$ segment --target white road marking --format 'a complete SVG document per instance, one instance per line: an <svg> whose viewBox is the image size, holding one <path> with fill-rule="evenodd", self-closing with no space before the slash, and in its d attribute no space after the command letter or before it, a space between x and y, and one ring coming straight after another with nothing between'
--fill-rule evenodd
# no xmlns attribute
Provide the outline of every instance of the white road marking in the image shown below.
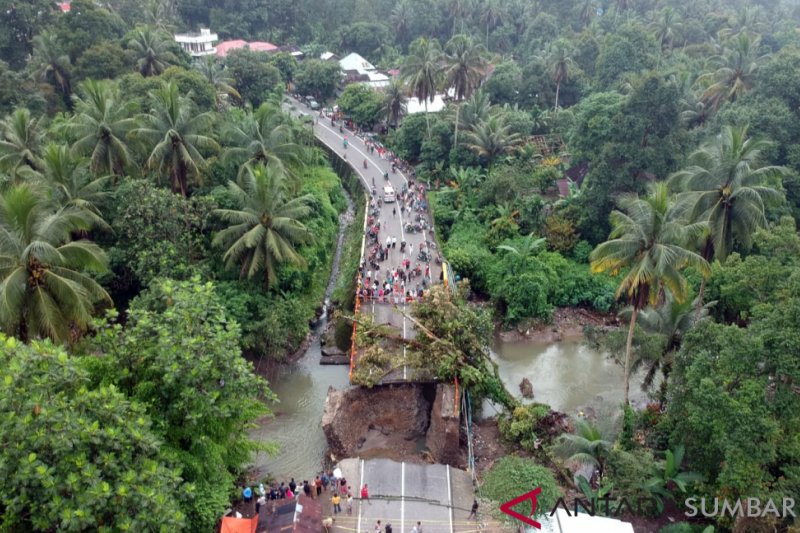
<svg viewBox="0 0 800 533"><path fill-rule="evenodd" d="M361 533L361 526L362 510L363 500L359 499L358 523L357 524L357 533ZM361 472L360 477L360 485L359 489L364 486L364 461L363 458L360 462L360 468Z"/></svg>
<svg viewBox="0 0 800 533"><path fill-rule="evenodd" d="M447 480L448 490L449 510L449 514L448 518L449 518L450 529L451 533L455 532L454 531L453 526L453 508L452 491L450 473L450 466L446 464Z"/></svg>
<svg viewBox="0 0 800 533"><path fill-rule="evenodd" d="M400 532L403 533L405 532L404 518L405 508L405 464L403 461L401 464L401 519L400 517L401 523Z"/></svg>

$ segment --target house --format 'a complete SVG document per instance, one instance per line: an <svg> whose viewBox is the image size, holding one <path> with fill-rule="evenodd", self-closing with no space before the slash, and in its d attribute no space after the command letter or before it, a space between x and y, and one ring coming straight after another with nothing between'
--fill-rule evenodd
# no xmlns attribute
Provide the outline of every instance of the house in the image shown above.
<svg viewBox="0 0 800 533"><path fill-rule="evenodd" d="M195 58L205 56L214 55L217 51L213 44L219 39L217 33L211 33L210 29L206 28L201 28L199 33L175 34L174 38L188 54Z"/></svg>
<svg viewBox="0 0 800 533"><path fill-rule="evenodd" d="M420 102L419 98L412 97L407 100L406 108L408 116L409 115L426 111L426 106L424 101ZM434 96L433 101L429 100L427 102L427 113L442 111L445 107L445 102L443 97L440 93Z"/></svg>
<svg viewBox="0 0 800 533"><path fill-rule="evenodd" d="M386 74L379 72L375 66L357 53L352 53L339 60L340 67L344 74L344 84L361 83L373 88L382 88L390 85L390 78ZM330 53L328 52L322 56Z"/></svg>
<svg viewBox="0 0 800 533"><path fill-rule="evenodd" d="M320 55L320 59L324 61L339 61L340 58L335 54L331 52L325 52Z"/></svg>
<svg viewBox="0 0 800 533"><path fill-rule="evenodd" d="M250 42L242 40L230 40L219 43L216 47L216 56L223 59L232 50L246 48L254 52L262 52L271 53L279 51L279 47L269 42L256 41Z"/></svg>

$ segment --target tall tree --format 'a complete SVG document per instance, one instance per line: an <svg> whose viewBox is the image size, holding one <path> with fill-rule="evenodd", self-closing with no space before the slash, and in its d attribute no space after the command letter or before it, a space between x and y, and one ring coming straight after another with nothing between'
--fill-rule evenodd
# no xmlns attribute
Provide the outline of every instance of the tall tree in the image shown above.
<svg viewBox="0 0 800 533"><path fill-rule="evenodd" d="M71 92L71 62L62 44L54 33L43 33L33 38L34 48L31 63L37 78L54 86L61 94L66 104L70 105L69 99Z"/></svg>
<svg viewBox="0 0 800 533"><path fill-rule="evenodd" d="M406 89L402 82L398 80L392 80L384 92L384 112L387 119L387 125L397 127L401 119L407 112L407 100Z"/></svg>
<svg viewBox="0 0 800 533"><path fill-rule="evenodd" d="M559 96L561 84L568 81L572 70L576 66L571 56L571 50L568 42L562 39L552 43L547 59L547 67L550 77L556 85L554 113L558 113L559 103Z"/></svg>
<svg viewBox="0 0 800 533"><path fill-rule="evenodd" d="M72 241L71 234L90 229L92 220L83 209L70 206L55 210L47 197L30 184L14 185L0 196L0 298L0 322L5 332L25 340L46 336L57 342L73 341L87 328L97 303L112 303L105 290L85 273L86 270L100 272L107 269L107 256L97 245L87 240Z"/></svg>
<svg viewBox="0 0 800 533"><path fill-rule="evenodd" d="M456 103L456 119L454 129L454 149L458 148L458 135L460 102L471 96L478 87L486 74L488 65L486 48L467 35L461 34L453 37L446 45L443 60L443 74L445 86L453 89Z"/></svg>
<svg viewBox="0 0 800 533"><path fill-rule="evenodd" d="M737 127L726 126L713 142L705 145L690 155L687 168L673 174L670 178L670 185L682 193L679 197L690 221L707 221L709 230L706 238L702 240L702 255L708 261L715 259L724 260L737 244L749 250L755 230L766 227L765 201L778 199L782 196L774 187L787 170L783 167L762 164L762 151L772 143L764 140L757 140L747 136L747 126ZM698 301L698 310L702 303L705 284L703 280Z"/></svg>
<svg viewBox="0 0 800 533"><path fill-rule="evenodd" d="M401 68L401 79L408 85L411 92L419 101L424 103L426 118L427 133L430 141L431 134L428 113L428 102L433 100L441 78L442 68L441 69L442 51L439 42L435 39L429 39L422 37L412 43L407 57Z"/></svg>
<svg viewBox="0 0 800 533"><path fill-rule="evenodd" d="M188 489L181 480L181 471L164 450L143 404L136 402L114 387L93 385L79 358L48 342L40 342L27 346L0 334L0 374L14 377L0 382L0 432L4 446L0 450L0 505L3 509L4 528L13 531L99 530L130 531L184 530L186 519L175 496Z"/></svg>
<svg viewBox="0 0 800 533"><path fill-rule="evenodd" d="M257 275L263 276L264 287L273 287L277 280L277 269L280 264L285 263L301 266L305 265L304 259L296 250L297 245L309 240L312 236L301 221L312 212L309 204L313 198L309 195L294 198L290 197L285 174L273 165L246 166L246 172L239 178L238 183L229 182L230 193L239 201L241 209L219 209L214 212L221 220L231 225L217 234L212 242L226 250L223 257L228 269L241 262L240 276L251 278Z"/></svg>
<svg viewBox="0 0 800 533"><path fill-rule="evenodd" d="M177 63L178 59L169 48L170 40L167 34L150 26L144 26L136 29L128 43L128 47L136 54L137 60L137 67L140 73L145 77L150 76L159 75L171 65Z"/></svg>
<svg viewBox="0 0 800 533"><path fill-rule="evenodd" d="M725 46L722 53L709 59L709 63L714 70L704 74L699 78L699 82L708 84L702 96L703 101L709 106L716 110L724 101L734 101L739 98L751 88L755 75L762 63L768 58L769 54L759 55L760 38L751 36L743 32L733 37Z"/></svg>
<svg viewBox="0 0 800 533"><path fill-rule="evenodd" d="M188 196L188 181L191 177L198 182L202 179L201 171L205 165L205 161L199 150L218 150L219 146L215 140L204 133L209 127L213 117L207 112L197 115L190 100L178 94L177 86L172 83L165 83L158 89L150 93L152 104L151 112L140 117L141 125L130 133L144 140L150 148L150 154L146 163L147 167L169 175L171 180L172 191Z"/></svg>
<svg viewBox="0 0 800 533"><path fill-rule="evenodd" d="M241 99L241 95L233 86L235 82L233 77L229 76L224 66L219 63L214 56L207 56L194 65L204 77L215 89L217 110L221 110L225 106L227 97L232 97L237 99Z"/></svg>
<svg viewBox="0 0 800 533"><path fill-rule="evenodd" d="M50 144L45 148L42 156L43 170L41 178L48 189L52 200L57 208L73 207L84 211L94 226L104 229L111 229L103 219L99 208L109 199L110 195L105 189L110 180L110 176L93 177L89 171L89 164L84 158L74 155L67 145Z"/></svg>
<svg viewBox="0 0 800 533"><path fill-rule="evenodd" d="M246 115L240 124L231 124L225 131L226 142L230 146L224 157L235 159L243 163L239 172L240 176L245 173L246 169L260 163L268 165L298 180L298 172L303 166L307 155L305 149L296 142L295 135L287 117L279 107L271 103L264 103L254 112Z"/></svg>
<svg viewBox="0 0 800 533"><path fill-rule="evenodd" d="M95 175L111 174L117 176L123 175L130 160L130 154L127 142L127 135L136 124L132 116L135 105L122 99L118 89L114 83L92 80L87 80L78 85L78 96L74 98L75 106L75 115L62 127L74 140L73 149L76 153L89 156L91 169Z"/></svg>
<svg viewBox="0 0 800 533"><path fill-rule="evenodd" d="M25 167L29 168L35 171L41 170L41 146L44 135L40 119L32 117L30 111L24 108L19 108L0 122L0 169L10 173L12 178L16 179L19 171Z"/></svg>
<svg viewBox="0 0 800 533"><path fill-rule="evenodd" d="M671 203L666 184L660 183L654 185L650 194L642 199L635 195L622 197L619 204L623 211L615 210L610 215L612 229L609 240L599 245L590 255L592 272L609 272L616 274L627 268L617 291L617 298L624 296L633 308L629 325L624 364L624 402L628 405L631 365L632 343L638 312L649 304L655 305L664 289L669 290L677 302L683 302L688 294L688 285L680 270L687 266L694 266L705 276L710 273L708 263L697 253L684 248L687 238L703 229L704 223L688 224L681 220Z"/></svg>

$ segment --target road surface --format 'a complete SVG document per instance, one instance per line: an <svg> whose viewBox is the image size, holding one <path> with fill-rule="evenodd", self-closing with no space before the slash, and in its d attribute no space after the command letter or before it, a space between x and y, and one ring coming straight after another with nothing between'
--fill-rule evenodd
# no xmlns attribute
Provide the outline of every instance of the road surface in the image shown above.
<svg viewBox="0 0 800 533"><path fill-rule="evenodd" d="M340 121L333 127L329 118L320 117L318 111L314 111L294 98L290 98L291 105L295 108L295 113L314 117L313 131L316 138L341 157L346 159L369 193L374 184L378 195L382 196L383 187L387 182L382 175L388 171L388 182L398 194L409 185L409 178L401 171L391 172L391 164L388 160L381 158L377 150L371 154L364 141L345 128L343 133L338 132ZM399 203L384 203L377 218L380 222L379 241L385 246L387 236L397 238L397 247L390 250L388 258L381 263L381 280L386 280L388 270L401 268L404 259L409 258L412 267L419 263L424 275L426 265L430 270L431 283L439 283L442 267L432 260L426 263L417 259L420 248L426 240L435 241L433 234L427 231L408 233L404 225L420 213L400 212ZM362 303L361 311L372 313L376 323L393 325L406 338L414 338L412 324L403 314L409 310L403 298L398 298L397 303L390 299L382 303L373 299ZM397 371L382 381L386 382L403 381L409 378L408 369L404 366L402 371ZM420 277L409 281L406 289L413 290L419 285ZM400 243L405 240L408 247L405 252L400 252ZM439 248L432 248L430 256L436 257ZM424 213L425 220L430 224L431 218L429 213ZM365 255L369 255L370 244L366 242ZM344 138L348 140L348 147L344 148ZM367 168L362 164L367 160Z"/></svg>

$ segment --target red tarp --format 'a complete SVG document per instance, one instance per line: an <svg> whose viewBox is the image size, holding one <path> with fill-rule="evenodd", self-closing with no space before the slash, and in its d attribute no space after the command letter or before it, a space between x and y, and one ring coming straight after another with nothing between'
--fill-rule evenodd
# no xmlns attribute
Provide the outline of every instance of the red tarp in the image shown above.
<svg viewBox="0 0 800 533"><path fill-rule="evenodd" d="M223 517L221 526L220 533L255 533L258 525L258 517L247 518Z"/></svg>

